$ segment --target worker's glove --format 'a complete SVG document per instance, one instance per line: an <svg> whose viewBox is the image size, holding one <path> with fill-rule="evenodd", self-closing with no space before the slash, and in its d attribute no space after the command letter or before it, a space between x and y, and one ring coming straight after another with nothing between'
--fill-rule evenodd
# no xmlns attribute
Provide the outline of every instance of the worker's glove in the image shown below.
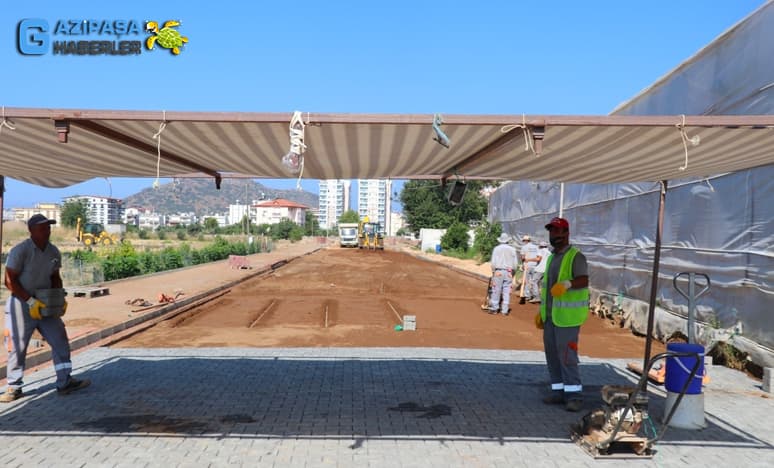
<svg viewBox="0 0 774 468"><path fill-rule="evenodd" d="M29 307L29 312L31 317L36 320L41 320L42 318L41 313L41 309L46 307L45 303L32 296L26 301Z"/></svg>
<svg viewBox="0 0 774 468"><path fill-rule="evenodd" d="M67 300L66 302L65 300L62 307L62 314L60 315L64 316L67 310L68 304Z"/></svg>
<svg viewBox="0 0 774 468"><path fill-rule="evenodd" d="M571 288L571 281L565 280L557 283L553 285L550 291L553 297L558 297L566 293L567 290Z"/></svg>
<svg viewBox="0 0 774 468"><path fill-rule="evenodd" d="M544 323L542 319L541 314L539 311L535 316L534 320L536 328L539 329L543 329L544 327Z"/></svg>

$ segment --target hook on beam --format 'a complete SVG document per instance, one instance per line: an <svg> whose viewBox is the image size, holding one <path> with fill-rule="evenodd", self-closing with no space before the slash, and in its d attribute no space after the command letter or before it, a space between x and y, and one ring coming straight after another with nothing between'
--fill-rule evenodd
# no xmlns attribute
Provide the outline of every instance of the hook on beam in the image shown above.
<svg viewBox="0 0 774 468"><path fill-rule="evenodd" d="M533 141L534 145L533 144L534 151L536 155L540 155L542 153L543 145L543 141L545 134L545 126L533 126L531 132L533 137Z"/></svg>
<svg viewBox="0 0 774 468"><path fill-rule="evenodd" d="M67 120L54 120L54 126L57 133L57 138L59 143L68 143L68 137L70 129L70 122Z"/></svg>

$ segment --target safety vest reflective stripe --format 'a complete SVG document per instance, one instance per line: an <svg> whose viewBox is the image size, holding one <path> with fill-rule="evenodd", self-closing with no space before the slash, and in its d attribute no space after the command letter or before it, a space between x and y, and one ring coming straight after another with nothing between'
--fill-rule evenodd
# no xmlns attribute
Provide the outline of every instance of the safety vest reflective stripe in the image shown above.
<svg viewBox="0 0 774 468"><path fill-rule="evenodd" d="M564 387L564 391L567 392L581 392L582 390L582 385L565 385Z"/></svg>
<svg viewBox="0 0 774 468"><path fill-rule="evenodd" d="M573 308L588 307L589 305L589 300L574 301L574 302L558 300L559 299L554 299L553 304L555 308L559 307L564 308Z"/></svg>
<svg viewBox="0 0 774 468"><path fill-rule="evenodd" d="M60 363L54 366L55 371L57 371L65 369L72 369L72 364L69 362L63 362L65 363Z"/></svg>
<svg viewBox="0 0 774 468"><path fill-rule="evenodd" d="M563 383L552 383L551 385L551 389L554 390L562 390L565 388Z"/></svg>

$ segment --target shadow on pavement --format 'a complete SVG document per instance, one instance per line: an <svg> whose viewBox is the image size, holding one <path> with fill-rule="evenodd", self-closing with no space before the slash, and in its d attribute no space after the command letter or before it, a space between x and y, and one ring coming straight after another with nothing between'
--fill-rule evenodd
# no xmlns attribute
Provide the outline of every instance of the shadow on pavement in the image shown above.
<svg viewBox="0 0 774 468"><path fill-rule="evenodd" d="M80 375L93 380L92 387L66 397L59 397L51 384L39 388L17 403L0 408L0 435L91 436L95 434L143 437L156 434L209 438L354 438L353 450L370 438L491 439L502 443L512 439L569 442L569 426L584 414L566 412L562 406L548 406L539 401L547 387L545 365L541 362L515 362L486 360L351 358L246 358L242 356L194 357L171 357L162 355L112 358L88 366ZM727 424L719 425L713 417L708 428L697 432L668 428L665 439L671 443L711 441L716 445L773 448L768 443ZM610 364L583 364L585 412L601 405L599 390L602 384L629 384L631 377ZM663 408L663 397L651 395L651 405Z"/></svg>

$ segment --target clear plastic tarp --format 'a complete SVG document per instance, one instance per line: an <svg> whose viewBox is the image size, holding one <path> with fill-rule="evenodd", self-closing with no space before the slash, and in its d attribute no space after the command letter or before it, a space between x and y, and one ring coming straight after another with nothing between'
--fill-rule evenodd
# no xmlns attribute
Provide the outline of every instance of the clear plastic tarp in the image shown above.
<svg viewBox="0 0 774 468"><path fill-rule="evenodd" d="M687 300L675 290L672 277L681 272L707 273L711 280L711 289L696 301L697 336L708 346L712 341L733 339L733 345L745 352L759 365L774 366L774 169L772 165L730 174L715 175L699 180L668 181L654 333L661 340L677 330L686 332ZM564 188L563 214L571 223L571 239L589 258L593 306L602 314L616 313L624 324L642 335L646 332L660 189L660 182L632 184L584 185L567 184ZM668 75L614 112L621 115L714 114L772 114L774 107L774 4L769 2ZM505 184L490 197L490 221L502 222L505 232L515 236L529 234L538 239L547 239L543 224L559 213L560 185L555 183L518 181ZM679 280L679 286L687 292L687 280Z"/></svg>

